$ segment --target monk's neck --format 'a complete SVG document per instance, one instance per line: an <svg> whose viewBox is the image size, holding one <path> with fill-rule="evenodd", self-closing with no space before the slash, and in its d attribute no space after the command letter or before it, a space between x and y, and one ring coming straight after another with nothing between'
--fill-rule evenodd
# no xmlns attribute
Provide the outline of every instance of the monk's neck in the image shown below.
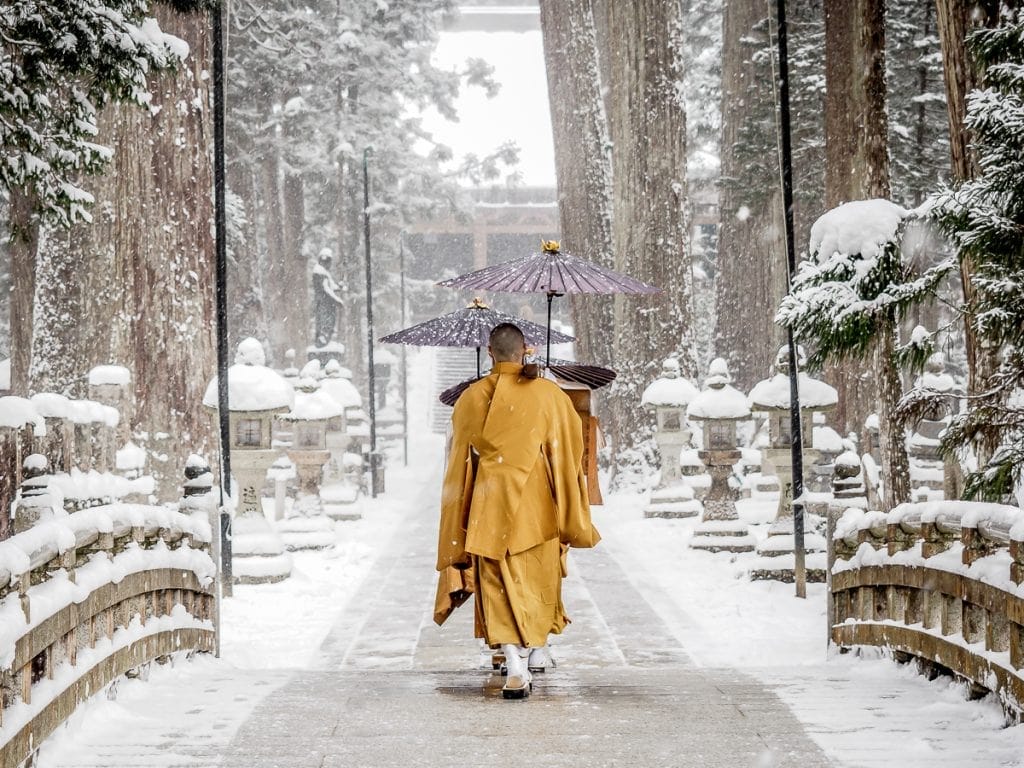
<svg viewBox="0 0 1024 768"><path fill-rule="evenodd" d="M491 369L491 373L504 374L520 374L523 368L522 363L512 362L506 362L495 362Z"/></svg>

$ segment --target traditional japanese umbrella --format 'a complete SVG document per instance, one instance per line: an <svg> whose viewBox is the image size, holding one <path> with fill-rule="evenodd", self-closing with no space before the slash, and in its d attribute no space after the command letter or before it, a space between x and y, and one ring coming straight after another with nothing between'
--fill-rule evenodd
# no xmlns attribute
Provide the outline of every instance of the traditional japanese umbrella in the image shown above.
<svg viewBox="0 0 1024 768"><path fill-rule="evenodd" d="M661 289L561 251L558 241L542 241L542 248L539 253L488 267L439 282L442 287L471 288L496 292L527 293L544 293L547 297L547 360L550 364L551 324L552 298L568 294L647 294L660 293Z"/></svg>
<svg viewBox="0 0 1024 768"><path fill-rule="evenodd" d="M540 344L546 337L558 343L573 341L574 337L490 308L477 297L468 307L421 323L380 338L379 342L422 346L475 347L477 352L477 375L480 375L480 349L487 345L492 329L501 323L513 323L522 330L528 345Z"/></svg>
<svg viewBox="0 0 1024 768"><path fill-rule="evenodd" d="M548 362L547 367L557 379L583 384L591 389L597 389L613 381L617 376L616 372L610 369L598 366L582 364L571 361L553 359ZM448 406L453 406L466 388L481 377L465 380L441 392L439 396L439 401Z"/></svg>

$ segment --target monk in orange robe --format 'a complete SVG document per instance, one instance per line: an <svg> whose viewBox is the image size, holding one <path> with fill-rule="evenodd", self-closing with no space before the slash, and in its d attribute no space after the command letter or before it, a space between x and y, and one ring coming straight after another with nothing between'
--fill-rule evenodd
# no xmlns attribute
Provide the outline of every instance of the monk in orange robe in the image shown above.
<svg viewBox="0 0 1024 768"><path fill-rule="evenodd" d="M437 566L443 576L448 569L472 569L475 581L476 633L492 647L502 647L509 672L503 692L507 699L527 696L532 685L526 659L530 649L544 648L550 633L560 633L568 622L560 596L567 547L594 547L601 538L592 524L582 464L583 440L581 421L568 396L552 381L524 374L525 341L518 326L503 323L492 330L488 351L495 362L489 375L469 386L457 400L452 417L453 434L443 488Z"/></svg>

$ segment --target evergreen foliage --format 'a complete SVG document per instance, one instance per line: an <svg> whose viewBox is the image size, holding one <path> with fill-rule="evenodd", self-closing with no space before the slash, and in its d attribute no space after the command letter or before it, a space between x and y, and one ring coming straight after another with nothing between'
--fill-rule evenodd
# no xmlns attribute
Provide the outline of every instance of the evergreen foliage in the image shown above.
<svg viewBox="0 0 1024 768"><path fill-rule="evenodd" d="M960 259L970 259L976 300L966 319L974 325L981 343L1000 350L1002 364L973 397L968 411L955 417L942 442L947 451L959 450L982 438L995 438L1002 446L985 466L968 478L966 494L997 500L1011 493L1024 471L1024 300L1024 11L1013 11L997 28L979 30L968 39L985 71L984 87L968 95L965 125L973 134L980 175L936 196L931 214L958 249Z"/></svg>
<svg viewBox="0 0 1024 768"><path fill-rule="evenodd" d="M110 148L95 143L97 110L112 100L129 101L145 106L150 100L145 77L150 70L172 67L187 55L187 46L176 38L161 31L155 20L147 16L149 0L8 0L0 6L0 128L0 193L6 197L12 189L22 190L33 197L41 215L63 225L91 217L87 209L93 197L78 185L79 176L101 172L113 153Z"/></svg>
<svg viewBox="0 0 1024 768"><path fill-rule="evenodd" d="M945 261L918 274L902 257L900 244L902 224L899 229L894 228L889 239L875 248L853 253L837 250L831 253L821 247L800 264L793 279L790 294L783 299L777 317L777 321L793 329L794 336L809 346L808 365L819 369L826 362L838 362L848 358L863 359L872 351L878 333L891 331L906 309L934 291L954 265ZM905 218L908 212L892 204L886 204L886 213L898 212L900 218ZM860 202L841 206L832 212L837 214ZM870 201L878 206L886 201Z"/></svg>

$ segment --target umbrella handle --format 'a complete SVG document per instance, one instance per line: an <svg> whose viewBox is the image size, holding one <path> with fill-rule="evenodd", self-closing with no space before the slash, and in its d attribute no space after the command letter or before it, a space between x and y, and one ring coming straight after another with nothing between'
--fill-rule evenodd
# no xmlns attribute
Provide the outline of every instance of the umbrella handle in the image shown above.
<svg viewBox="0 0 1024 768"><path fill-rule="evenodd" d="M547 294L547 343L546 366L550 366L551 329L551 324L552 304L554 293L549 291Z"/></svg>

